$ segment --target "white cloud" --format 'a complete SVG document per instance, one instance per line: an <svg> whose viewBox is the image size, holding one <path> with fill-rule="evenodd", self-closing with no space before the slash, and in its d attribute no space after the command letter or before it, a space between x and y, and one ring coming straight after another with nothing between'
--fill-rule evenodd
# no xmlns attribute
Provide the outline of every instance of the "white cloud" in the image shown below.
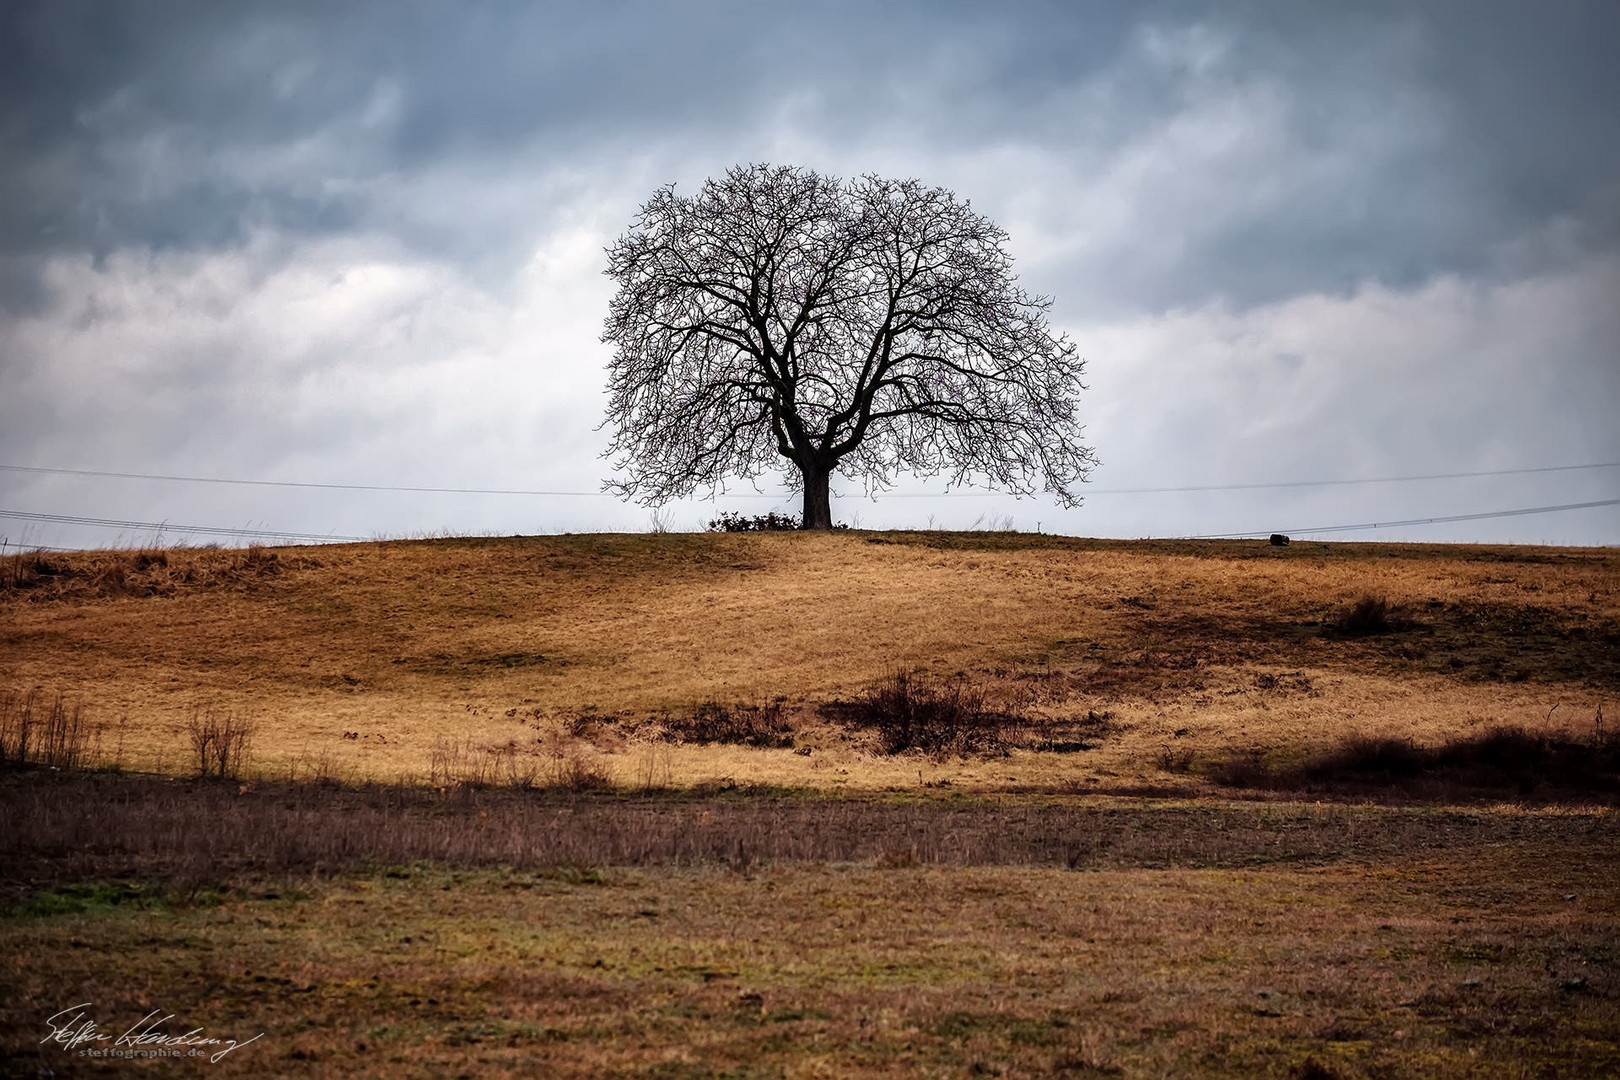
<svg viewBox="0 0 1620 1080"><path fill-rule="evenodd" d="M1370 283L1349 296L1308 295L1243 312L1212 305L1151 318L1073 327L1085 353L1095 356L1092 434L1105 461L1098 488L1335 479L1520 468L1620 460L1620 434L1609 419L1620 385L1613 349L1620 336L1620 313L1599 298L1620 294L1620 259L1595 259L1560 273L1490 286L1449 277L1409 291ZM1097 497L1083 514L1109 534L1186 533L1415 518L1613 497L1620 485L1620 469L1519 479L1185 496ZM1594 543L1613 538L1618 514L1600 510L1565 519L1513 520L1399 534L1426 538L1557 537Z"/></svg>
<svg viewBox="0 0 1620 1080"><path fill-rule="evenodd" d="M577 226L547 237L503 296L480 290L452 267L410 257L383 239L354 238L301 245L290 257L268 241L226 254L120 253L98 265L87 259L60 259L49 268L50 305L40 314L0 327L0 342L18 379L1 410L10 462L157 472L337 482L595 491L605 348L596 340L609 283L598 273L602 236ZM273 527L361 534L566 525L594 520L618 505L601 498L569 501L567 515L515 500L446 502L447 497L370 496L254 489L130 486L58 479L20 484L8 476L8 507L87 515L230 525L273 518Z"/></svg>

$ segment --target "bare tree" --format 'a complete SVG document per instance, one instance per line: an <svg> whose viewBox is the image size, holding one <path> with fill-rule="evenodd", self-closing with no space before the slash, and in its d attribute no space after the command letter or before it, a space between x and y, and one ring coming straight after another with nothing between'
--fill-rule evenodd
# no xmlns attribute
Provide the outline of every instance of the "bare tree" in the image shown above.
<svg viewBox="0 0 1620 1080"><path fill-rule="evenodd" d="M1073 344L1047 327L1048 298L1029 295L1017 286L1004 231L949 192L914 181L865 177L846 183L799 167L736 167L688 198L668 186L654 193L627 233L608 248L608 273L618 283L602 339L614 345L608 414L619 479L609 489L650 505L784 468L803 489L803 528L830 529L829 478L838 468L883 488L901 471L986 483L1030 495L1038 482L1070 506L1095 461L1075 414L1084 366Z"/></svg>

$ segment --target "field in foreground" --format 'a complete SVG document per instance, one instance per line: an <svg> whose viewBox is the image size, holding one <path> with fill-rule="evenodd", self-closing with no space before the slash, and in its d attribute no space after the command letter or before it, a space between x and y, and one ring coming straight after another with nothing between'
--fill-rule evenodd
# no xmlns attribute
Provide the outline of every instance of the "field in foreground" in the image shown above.
<svg viewBox="0 0 1620 1080"><path fill-rule="evenodd" d="M976 1076L1585 1077L1620 1073L1620 747L1602 717L1620 682L1620 555L1606 550L1092 542L1049 537L860 534L451 540L300 550L113 552L0 560L0 1074L228 1072L244 1075ZM85 1023L121 1033L157 1008L170 1031L249 1039L216 1065L82 1057L47 1038ZM246 722L254 738L227 778L191 779L205 727ZM15 766L23 716L33 761L59 764L42 732L78 732L89 769Z"/></svg>
<svg viewBox="0 0 1620 1080"><path fill-rule="evenodd" d="M0 923L0 1069L14 1075L137 1072L143 1063L80 1058L45 1039L50 1015L79 1004L101 1029L120 1033L154 1008L175 1016L168 1029L246 1041L218 1064L166 1062L173 1072L301 1076L695 1076L1596 1077L1620 1070L1620 857L1613 809L1325 805L1059 797L558 794L466 790L449 799L416 789L271 788L32 773L0 786L10 830L0 852L17 880Z"/></svg>

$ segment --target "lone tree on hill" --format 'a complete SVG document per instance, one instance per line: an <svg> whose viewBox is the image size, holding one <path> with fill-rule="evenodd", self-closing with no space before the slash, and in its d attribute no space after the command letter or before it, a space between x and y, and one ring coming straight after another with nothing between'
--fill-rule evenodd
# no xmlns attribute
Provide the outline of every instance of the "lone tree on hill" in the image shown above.
<svg viewBox="0 0 1620 1080"><path fill-rule="evenodd" d="M1073 344L1046 324L1049 301L1018 288L1003 230L946 190L871 175L847 183L800 167L733 167L690 198L664 186L644 205L629 231L608 248L609 274L618 284L602 338L614 346L607 422L615 428L610 453L623 477L608 488L650 506L781 468L803 487L803 528L830 529L829 480L836 468L864 478L869 488L887 486L898 471L984 481L1020 494L1033 494L1036 480L1072 507L1095 459L1075 415L1084 367Z"/></svg>

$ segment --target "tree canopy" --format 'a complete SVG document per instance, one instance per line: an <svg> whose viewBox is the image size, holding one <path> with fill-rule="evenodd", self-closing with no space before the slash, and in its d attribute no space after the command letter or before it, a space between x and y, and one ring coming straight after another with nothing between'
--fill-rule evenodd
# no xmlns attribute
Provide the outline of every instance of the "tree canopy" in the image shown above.
<svg viewBox="0 0 1620 1080"><path fill-rule="evenodd" d="M848 182L792 166L735 167L690 197L661 187L642 208L629 231L608 248L608 274L618 282L602 338L616 348L610 369L608 413L619 495L652 505L781 469L804 490L804 528L830 528L829 479L836 469L882 488L900 474L949 475L951 483L980 482L1025 495L1041 486L1071 506L1095 459L1076 416L1084 366L1073 343L1047 326L1050 298L1029 295L1017 285L1005 232L950 192L918 182L867 176Z"/></svg>

